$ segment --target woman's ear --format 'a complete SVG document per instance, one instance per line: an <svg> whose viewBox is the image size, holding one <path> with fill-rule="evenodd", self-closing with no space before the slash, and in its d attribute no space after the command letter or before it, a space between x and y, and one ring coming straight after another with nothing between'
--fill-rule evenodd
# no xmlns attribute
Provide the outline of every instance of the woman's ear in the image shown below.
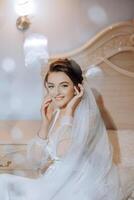
<svg viewBox="0 0 134 200"><path fill-rule="evenodd" d="M77 84L76 87L77 89L80 93L80 88Z"/></svg>
<svg viewBox="0 0 134 200"><path fill-rule="evenodd" d="M74 85L77 89L80 93L80 89L78 85ZM77 95L77 93L75 89L74 90L74 95Z"/></svg>

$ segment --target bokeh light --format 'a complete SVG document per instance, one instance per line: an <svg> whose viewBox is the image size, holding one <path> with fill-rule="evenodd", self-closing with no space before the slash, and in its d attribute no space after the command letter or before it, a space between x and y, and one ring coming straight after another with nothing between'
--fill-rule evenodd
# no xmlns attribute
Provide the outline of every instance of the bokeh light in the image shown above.
<svg viewBox="0 0 134 200"><path fill-rule="evenodd" d="M88 16L90 20L96 24L101 25L105 24L108 20L108 19L107 15L105 11L102 7L98 6L93 6L89 8L88 12Z"/></svg>
<svg viewBox="0 0 134 200"><path fill-rule="evenodd" d="M16 141L17 140L21 140L23 137L23 133L21 129L17 127L13 127L11 130L10 134L12 139Z"/></svg>
<svg viewBox="0 0 134 200"><path fill-rule="evenodd" d="M48 42L46 37L43 35L35 33L32 34L27 37L26 38L24 42L24 50L25 60L25 64L26 66L31 65L35 62L44 62L44 63L48 61L49 56L47 46Z"/></svg>
<svg viewBox="0 0 134 200"><path fill-rule="evenodd" d="M103 76L103 72L101 68L95 65L92 65L88 67L90 68L86 71L85 76L88 78L98 77L102 77Z"/></svg>
<svg viewBox="0 0 134 200"><path fill-rule="evenodd" d="M29 15L35 13L35 4L33 0L15 0L14 5L15 5L15 9L16 13L20 16L24 16Z"/></svg>
<svg viewBox="0 0 134 200"><path fill-rule="evenodd" d="M16 64L13 58L8 57L4 59L1 64L1 68L6 72L9 73L14 71L16 67Z"/></svg>

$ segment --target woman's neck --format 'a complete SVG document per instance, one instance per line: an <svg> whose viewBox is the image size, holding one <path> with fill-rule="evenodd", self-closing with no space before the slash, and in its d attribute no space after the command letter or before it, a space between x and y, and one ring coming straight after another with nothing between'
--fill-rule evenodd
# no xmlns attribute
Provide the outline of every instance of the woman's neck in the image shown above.
<svg viewBox="0 0 134 200"><path fill-rule="evenodd" d="M60 117L64 116L65 114L65 108L60 108Z"/></svg>

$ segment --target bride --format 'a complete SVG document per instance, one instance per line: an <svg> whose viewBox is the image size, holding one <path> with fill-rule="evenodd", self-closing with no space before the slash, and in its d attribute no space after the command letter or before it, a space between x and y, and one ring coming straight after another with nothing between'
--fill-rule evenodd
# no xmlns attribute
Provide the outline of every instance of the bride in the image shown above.
<svg viewBox="0 0 134 200"><path fill-rule="evenodd" d="M49 68L44 80L44 85L46 89L47 93L41 108L42 118L42 126L37 134L30 142L28 146L28 160L34 168L41 170L41 175L35 179L8 174L4 174L0 175L0 199L3 200L122 200L123 198L117 168L112 161L112 148L109 142L105 127L101 117L94 98L87 82L83 77L81 68L75 61L67 59L59 59L50 64Z"/></svg>

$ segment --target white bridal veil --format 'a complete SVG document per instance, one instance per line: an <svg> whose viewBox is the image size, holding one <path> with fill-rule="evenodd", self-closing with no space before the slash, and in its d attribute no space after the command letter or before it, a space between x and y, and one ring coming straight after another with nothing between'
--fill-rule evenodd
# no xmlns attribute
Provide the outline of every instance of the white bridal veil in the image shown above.
<svg viewBox="0 0 134 200"><path fill-rule="evenodd" d="M29 145L29 159L35 157L35 153L32 157L34 146L40 146L42 150L41 153L41 157L38 156L38 160L36 167L47 164L48 157L52 157L53 163L39 178L33 179L6 174L0 175L0 199L3 200L74 200L123 200L119 179L116 166L112 162L112 149L109 143L105 127L96 104L95 100L89 87L85 79L83 83L84 89L84 94L74 114L72 123L67 123L70 121L63 117L61 125L53 135L57 136L56 143L53 137L50 141L34 138ZM59 145L62 141L70 139L70 146L64 155L60 156L56 153ZM49 130L53 132L52 123Z"/></svg>
<svg viewBox="0 0 134 200"><path fill-rule="evenodd" d="M62 140L70 138L71 142L70 147L64 156L60 157L59 158L57 154L54 162L46 172L46 174L42 175L41 180L44 180L44 185L42 185L40 189L44 189L45 200L51 200L49 199L60 200L62 199L67 200L118 200L122 199L121 195L121 190L120 183L116 166L112 163L112 148L109 142L105 126L101 117L93 95L91 90L89 87L88 83L84 78L83 84L84 90L84 94L81 101L78 106L74 114L72 128L68 129L65 124L61 124L60 128L58 130L57 134L59 143ZM68 135L66 134L67 130L70 131ZM45 162L48 159L44 159ZM57 145L58 148L58 142Z"/></svg>

